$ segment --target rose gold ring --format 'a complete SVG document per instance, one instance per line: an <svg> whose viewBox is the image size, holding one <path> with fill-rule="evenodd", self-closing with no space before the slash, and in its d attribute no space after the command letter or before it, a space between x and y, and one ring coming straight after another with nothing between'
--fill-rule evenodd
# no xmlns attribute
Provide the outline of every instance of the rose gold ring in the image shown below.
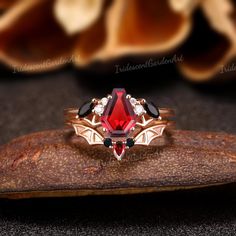
<svg viewBox="0 0 236 236"><path fill-rule="evenodd" d="M83 104L79 109L73 108L65 109L64 115L65 117L65 124L73 127L77 136L85 138L90 145L98 145L102 144L106 147L113 149L114 156L120 161L124 155L126 150L136 145L149 145L153 139L162 136L165 129L174 127L174 122L169 119L175 115L173 109L163 108L158 109L153 103L149 103L144 99L137 99L128 94L127 96L125 89L113 89L112 94L100 99L93 99L90 101Z"/></svg>

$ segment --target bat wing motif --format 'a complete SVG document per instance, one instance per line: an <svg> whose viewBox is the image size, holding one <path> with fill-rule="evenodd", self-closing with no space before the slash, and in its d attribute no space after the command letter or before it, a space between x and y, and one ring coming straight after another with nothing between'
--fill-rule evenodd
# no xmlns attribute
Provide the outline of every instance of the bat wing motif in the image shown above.
<svg viewBox="0 0 236 236"><path fill-rule="evenodd" d="M154 139L162 135L166 125L160 124L153 126L143 130L134 137L135 144L144 145L149 145L153 139ZM76 135L80 136L86 139L89 144L92 145L103 144L103 141L104 139L100 133L94 129L80 124L74 124L73 126L76 133Z"/></svg>
<svg viewBox="0 0 236 236"><path fill-rule="evenodd" d="M100 133L93 129L89 127L87 127L83 125L78 124L74 124L73 126L75 130L76 134L77 135L82 137L85 138L90 145L103 144L103 138Z"/></svg>
<svg viewBox="0 0 236 236"><path fill-rule="evenodd" d="M134 139L135 140L135 144L144 145L149 145L153 139L158 137L162 135L164 130L166 126L167 125L163 125L159 124L160 125L156 125L149 128L145 129L138 134L137 135Z"/></svg>

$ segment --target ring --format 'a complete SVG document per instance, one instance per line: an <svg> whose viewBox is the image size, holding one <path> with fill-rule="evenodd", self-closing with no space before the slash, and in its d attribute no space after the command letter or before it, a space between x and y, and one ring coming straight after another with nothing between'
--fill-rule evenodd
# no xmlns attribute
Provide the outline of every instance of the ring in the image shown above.
<svg viewBox="0 0 236 236"><path fill-rule="evenodd" d="M153 139L162 136L164 129L173 127L173 121L169 119L175 115L173 109L163 108L158 109L153 103L148 102L144 99L137 99L128 94L127 96L125 89L115 88L109 96L98 99L95 98L90 101L85 103L79 108L69 108L64 111L65 124L74 128L76 135L85 138L90 145L103 145L106 147L113 149L114 156L120 161L124 155L126 150L136 145L149 145Z"/></svg>

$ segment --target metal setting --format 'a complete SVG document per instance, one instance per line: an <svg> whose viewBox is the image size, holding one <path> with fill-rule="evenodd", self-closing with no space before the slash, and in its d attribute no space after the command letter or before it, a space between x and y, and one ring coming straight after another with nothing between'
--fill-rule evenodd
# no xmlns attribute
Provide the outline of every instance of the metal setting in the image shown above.
<svg viewBox="0 0 236 236"><path fill-rule="evenodd" d="M159 118L154 118L148 115L146 111L136 117L135 126L130 128L130 129L126 136L119 137L119 136L112 137L109 133L107 129L102 125L101 118L101 114L96 114L96 109L92 109L90 114L84 117L79 117L78 113L80 109L70 108L64 110L65 124L70 126L74 128L76 135L84 138L91 145L105 145L105 146L113 149L114 156L119 160L121 160L125 153L125 150L128 149L134 145L142 145L149 146L152 140L162 136L165 129L174 127L174 122L170 118L174 116L174 112L172 109L164 108L159 109ZM135 109L136 104L141 105L147 102L145 99L137 99L137 103L132 105L133 109ZM99 104L102 104L101 100L97 99L92 99L93 104L94 102L94 107ZM133 99L132 103L135 99L129 95L125 95L127 100ZM112 99L112 95L108 95L104 101ZM131 144L125 143L129 140L131 139ZM106 139L108 139L108 144L104 144ZM105 103L104 109L106 109L106 105Z"/></svg>

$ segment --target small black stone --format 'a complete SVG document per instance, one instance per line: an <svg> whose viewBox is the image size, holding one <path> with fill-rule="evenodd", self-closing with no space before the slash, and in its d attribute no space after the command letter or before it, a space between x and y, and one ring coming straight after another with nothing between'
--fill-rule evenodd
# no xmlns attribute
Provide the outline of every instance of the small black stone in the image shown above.
<svg viewBox="0 0 236 236"><path fill-rule="evenodd" d="M104 145L105 147L109 147L112 146L112 139L108 138L104 139Z"/></svg>
<svg viewBox="0 0 236 236"><path fill-rule="evenodd" d="M86 102L79 108L78 115L80 117L85 117L91 113L94 107L94 103L91 101L87 102Z"/></svg>
<svg viewBox="0 0 236 236"><path fill-rule="evenodd" d="M144 105L144 109L145 109L148 115L154 118L158 118L160 114L159 115L159 111L157 107L152 103L147 103L147 101Z"/></svg>
<svg viewBox="0 0 236 236"><path fill-rule="evenodd" d="M132 138L128 138L126 141L126 146L130 147L134 146L135 143L133 139Z"/></svg>

